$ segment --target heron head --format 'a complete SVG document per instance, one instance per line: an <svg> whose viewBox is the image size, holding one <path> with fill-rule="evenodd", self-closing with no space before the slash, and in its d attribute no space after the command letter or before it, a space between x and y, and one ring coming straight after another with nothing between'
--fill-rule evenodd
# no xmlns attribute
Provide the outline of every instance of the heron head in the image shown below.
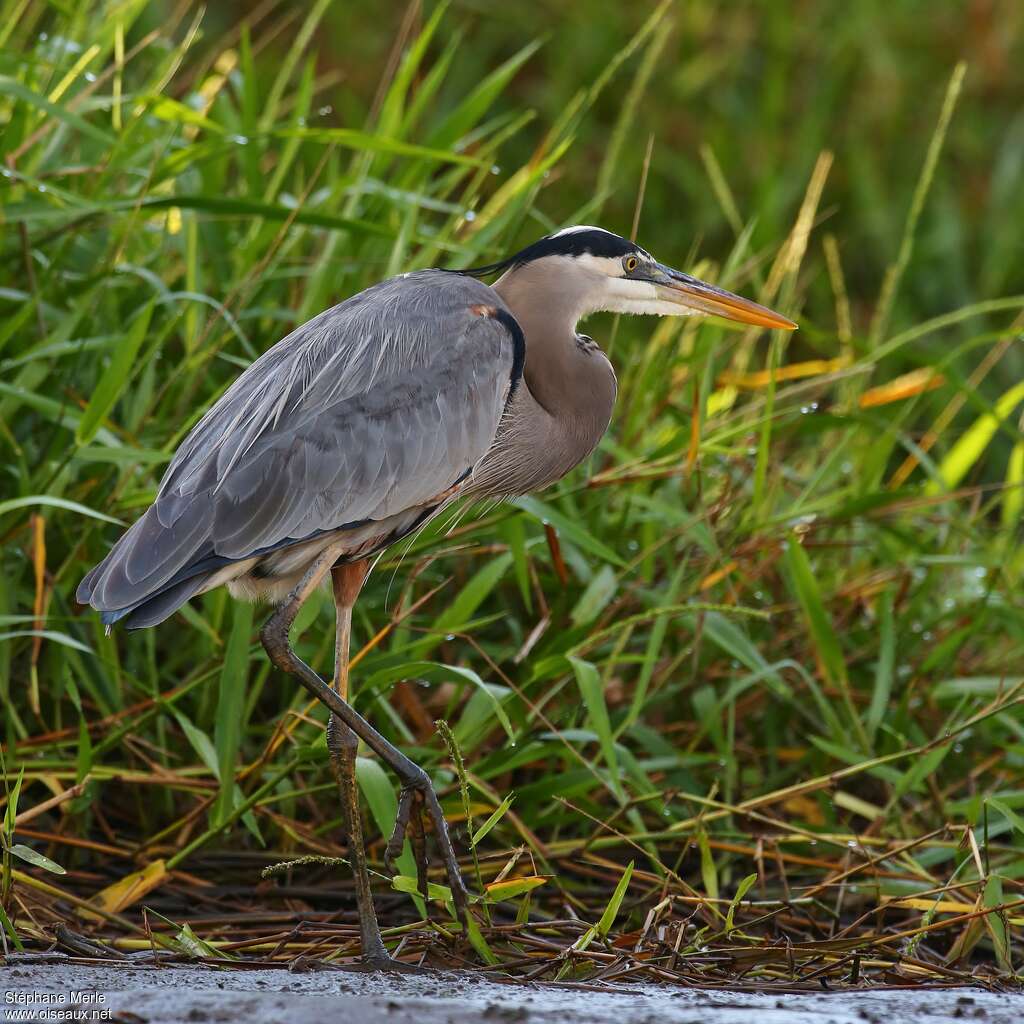
<svg viewBox="0 0 1024 1024"><path fill-rule="evenodd" d="M664 265L635 243L601 228L583 225L564 229L542 239L518 253L504 264L510 275L527 268L542 273L554 286L576 294L580 316L600 311L657 315L714 315L738 322L770 328L794 330L797 324L764 306Z"/></svg>

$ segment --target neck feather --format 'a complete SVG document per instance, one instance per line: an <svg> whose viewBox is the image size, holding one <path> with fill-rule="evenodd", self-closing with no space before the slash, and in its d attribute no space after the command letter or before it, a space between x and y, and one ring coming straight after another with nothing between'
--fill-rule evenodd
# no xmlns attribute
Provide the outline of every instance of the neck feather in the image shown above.
<svg viewBox="0 0 1024 1024"><path fill-rule="evenodd" d="M554 428L564 435L565 443L579 448L579 460L586 456L604 433L609 421L616 394L616 378L610 362L597 347L581 345L576 334L577 321L591 311L591 284L583 277L552 273L553 268L539 263L511 269L493 286L522 327L526 341L524 381L534 400L555 422Z"/></svg>

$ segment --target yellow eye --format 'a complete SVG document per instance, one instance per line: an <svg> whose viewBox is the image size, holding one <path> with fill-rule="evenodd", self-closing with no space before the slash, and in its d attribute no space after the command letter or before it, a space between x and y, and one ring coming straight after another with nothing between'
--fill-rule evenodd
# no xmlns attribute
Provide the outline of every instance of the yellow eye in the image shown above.
<svg viewBox="0 0 1024 1024"><path fill-rule="evenodd" d="M639 261L635 256L628 256L624 261L624 266L627 273L631 273L637 269Z"/></svg>

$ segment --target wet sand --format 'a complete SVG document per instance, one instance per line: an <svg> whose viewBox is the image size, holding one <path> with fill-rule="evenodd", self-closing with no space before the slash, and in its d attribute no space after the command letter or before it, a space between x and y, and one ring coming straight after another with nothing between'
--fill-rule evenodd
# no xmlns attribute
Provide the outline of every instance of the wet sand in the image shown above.
<svg viewBox="0 0 1024 1024"><path fill-rule="evenodd" d="M0 970L0 1021L118 1021L127 1023L244 1021L248 1024L311 1024L330 1021L340 1024L375 1024L386 1021L402 1024L700 1024L950 1024L981 1020L988 1024L1018 1024L1024 1020L1024 994L996 994L973 988L889 990L803 994L752 994L650 986L598 986L498 983L463 973L394 976L335 970L219 969L189 966L97 965L19 958Z"/></svg>

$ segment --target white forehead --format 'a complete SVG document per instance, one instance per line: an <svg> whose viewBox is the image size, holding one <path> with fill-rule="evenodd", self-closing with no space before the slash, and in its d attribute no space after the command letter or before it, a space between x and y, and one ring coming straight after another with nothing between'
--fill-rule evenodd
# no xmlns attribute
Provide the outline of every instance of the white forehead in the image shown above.
<svg viewBox="0 0 1024 1024"><path fill-rule="evenodd" d="M588 225L575 225L561 229L549 237L555 238L580 232L598 232L608 235L613 233L598 226Z"/></svg>
<svg viewBox="0 0 1024 1024"><path fill-rule="evenodd" d="M610 257L598 256L588 253L570 258L574 266L591 272L595 272L605 277L622 277L626 275L621 257Z"/></svg>

